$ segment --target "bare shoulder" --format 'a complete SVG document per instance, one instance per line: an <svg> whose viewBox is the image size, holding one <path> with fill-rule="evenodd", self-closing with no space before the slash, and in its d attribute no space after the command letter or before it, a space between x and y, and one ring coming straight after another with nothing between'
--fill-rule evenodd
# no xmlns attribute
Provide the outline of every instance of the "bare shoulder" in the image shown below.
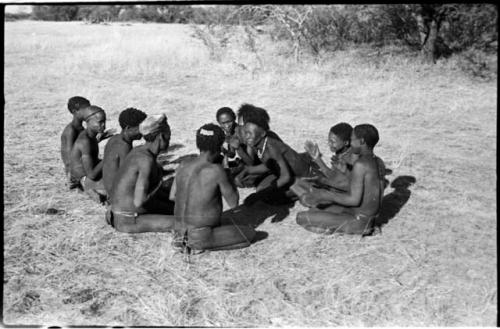
<svg viewBox="0 0 500 329"><path fill-rule="evenodd" d="M203 176L213 178L211 179L223 177L222 175L225 175L225 172L222 166L219 164L211 163L213 164L208 164L201 168L200 172Z"/></svg>

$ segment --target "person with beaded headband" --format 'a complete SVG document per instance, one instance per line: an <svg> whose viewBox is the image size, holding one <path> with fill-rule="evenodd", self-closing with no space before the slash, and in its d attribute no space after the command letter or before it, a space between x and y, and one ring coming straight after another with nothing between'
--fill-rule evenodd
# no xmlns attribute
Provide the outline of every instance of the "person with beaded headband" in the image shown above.
<svg viewBox="0 0 500 329"><path fill-rule="evenodd" d="M119 231L124 233L169 232L173 230L175 220L173 216L174 204L169 195L170 191L166 190L163 185L163 168L156 162L159 154L167 151L170 143L171 132L165 114L151 115L139 124L139 131L147 143L132 149L125 158L114 179L110 201L110 207L106 213L106 222Z"/></svg>
<svg viewBox="0 0 500 329"><path fill-rule="evenodd" d="M239 200L239 195L237 189L231 182L222 165L216 162L225 139L224 131L216 124L206 124L196 131L196 144L201 153L198 157L182 162L177 170L172 189L172 193L175 197L175 238L173 244L175 248L183 250L222 250L248 247L255 236L255 230L249 225L222 225L221 217L223 208L222 199L223 197L230 208L237 207Z"/></svg>
<svg viewBox="0 0 500 329"><path fill-rule="evenodd" d="M84 130L80 132L71 151L70 158L70 171L71 177L79 180L84 191L97 201L102 202L106 199L106 192L102 180L102 169L103 163L99 158L98 136L103 134L105 130L106 115L103 109L96 106L92 105L84 109L85 115L83 119L86 126Z"/></svg>

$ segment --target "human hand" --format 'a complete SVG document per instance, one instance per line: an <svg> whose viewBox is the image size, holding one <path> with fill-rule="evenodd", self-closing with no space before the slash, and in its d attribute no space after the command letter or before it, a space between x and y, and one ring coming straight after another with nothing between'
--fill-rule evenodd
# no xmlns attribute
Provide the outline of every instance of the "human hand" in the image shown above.
<svg viewBox="0 0 500 329"><path fill-rule="evenodd" d="M96 136L97 141L99 142L105 139L112 137L117 131L117 130L113 128L109 128L111 129L106 130L102 133L98 133Z"/></svg>
<svg viewBox="0 0 500 329"><path fill-rule="evenodd" d="M314 207L316 207L319 203L316 197L311 193L304 193L306 194L302 194L299 198L299 201L303 206L311 208Z"/></svg>
<svg viewBox="0 0 500 329"><path fill-rule="evenodd" d="M317 144L307 140L305 143L304 147L308 154L315 160L319 158L321 154L320 153L319 148Z"/></svg>
<svg viewBox="0 0 500 329"><path fill-rule="evenodd" d="M240 145L240 142L238 137L233 135L229 140L229 144L231 148L236 149L238 149Z"/></svg>

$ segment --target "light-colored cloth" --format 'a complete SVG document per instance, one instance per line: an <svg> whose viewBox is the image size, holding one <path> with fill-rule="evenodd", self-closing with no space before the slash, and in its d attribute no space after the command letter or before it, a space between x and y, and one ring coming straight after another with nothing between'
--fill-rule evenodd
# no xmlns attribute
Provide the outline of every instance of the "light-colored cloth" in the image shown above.
<svg viewBox="0 0 500 329"><path fill-rule="evenodd" d="M162 114L158 115L151 115L146 118L139 126L139 130L142 135L147 135L155 133L159 131L164 130L169 128L165 114Z"/></svg>

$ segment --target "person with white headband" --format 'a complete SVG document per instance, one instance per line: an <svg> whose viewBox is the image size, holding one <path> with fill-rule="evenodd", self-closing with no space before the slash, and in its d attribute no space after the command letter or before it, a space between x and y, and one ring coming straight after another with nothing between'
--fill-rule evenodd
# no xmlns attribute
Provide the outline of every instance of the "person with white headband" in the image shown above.
<svg viewBox="0 0 500 329"><path fill-rule="evenodd" d="M221 164L216 162L226 137L223 131L217 124L206 124L197 130L196 137L196 144L201 153L198 157L182 162L178 167L172 188L171 195L175 195L175 237L173 243L173 247L182 251L195 250L199 251L208 250L221 250L241 248L249 246L255 236L255 230L249 225L236 225L232 222L224 226L221 218L223 209L222 196L225 200L230 209L238 206L239 196L237 189L232 183Z"/></svg>
<svg viewBox="0 0 500 329"><path fill-rule="evenodd" d="M132 149L125 158L114 179L110 201L111 205L106 214L106 221L118 231L126 233L159 232L168 232L173 229L174 221L173 213L174 204L169 198L169 192L163 187L163 170L156 160L159 154L167 151L170 142L171 132L165 114L148 116L139 126L139 131L147 143Z"/></svg>

